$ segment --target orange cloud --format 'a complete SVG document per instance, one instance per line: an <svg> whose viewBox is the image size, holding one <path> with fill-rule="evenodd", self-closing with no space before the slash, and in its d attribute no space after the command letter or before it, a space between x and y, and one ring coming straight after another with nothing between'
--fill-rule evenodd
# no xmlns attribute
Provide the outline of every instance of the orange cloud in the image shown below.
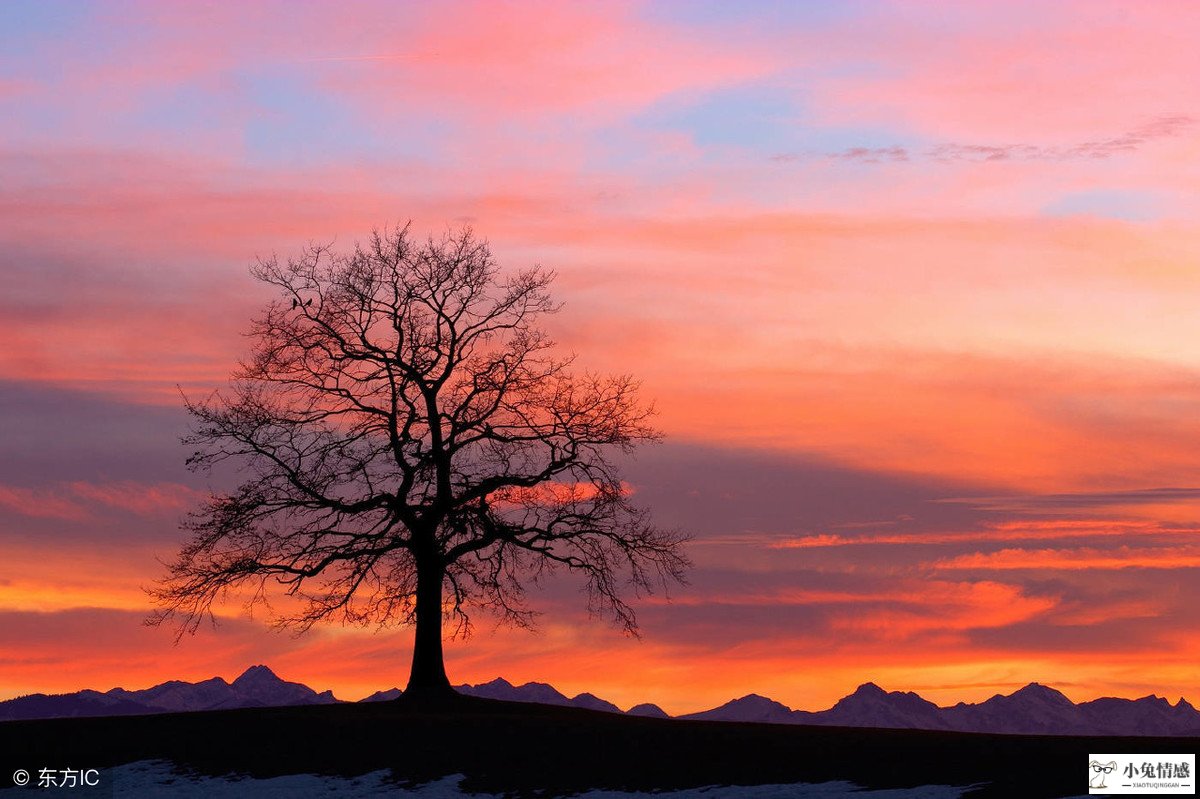
<svg viewBox="0 0 1200 799"><path fill-rule="evenodd" d="M731 538L728 543L735 544L756 541L771 549L802 549L867 545L930 545L963 544L974 542L991 542L1108 537L1124 537L1193 536L1200 532L1197 528L1167 527L1155 522L1115 520L1065 520L1054 520L1021 522L1017 521L988 524L981 530L933 533L929 532L847 535L825 533L792 537L748 536Z"/></svg>
<svg viewBox="0 0 1200 799"><path fill-rule="evenodd" d="M518 487L503 489L488 496L490 501L509 506L534 505L564 505L591 501L600 495L600 488L593 483L575 482L549 481L532 487ZM635 493L634 487L622 480L621 487L621 494L628 497Z"/></svg>
<svg viewBox="0 0 1200 799"><path fill-rule="evenodd" d="M1113 550L1100 550L1092 548L1066 549L1028 549L1012 548L990 553L974 553L941 560L932 565L939 569L954 569L1011 570L1026 569L1049 570L1057 569L1074 570L1151 569L1184 569L1200 567L1200 547L1192 546L1145 548L1123 546Z"/></svg>
<svg viewBox="0 0 1200 799"><path fill-rule="evenodd" d="M102 691L114 687L144 687L170 679L197 681L219 674L231 679L249 664L271 660L297 643L285 636L273 635L259 625L247 622L228 622L217 628L204 628L187 645L171 646L171 631L143 626L144 612L108 609L80 608L54 611L0 611L0 645L4 652L0 694L4 698L31 692L66 692L88 687Z"/></svg>
<svg viewBox="0 0 1200 799"><path fill-rule="evenodd" d="M908 598L908 606L856 610L834 618L832 625L834 630L853 635L870 634L876 643L908 639L918 634L935 634L949 641L957 632L1003 627L1035 619L1054 609L1059 603L1058 598L1045 596L1027 596L1019 586L985 581L974 583L954 583L930 582Z"/></svg>

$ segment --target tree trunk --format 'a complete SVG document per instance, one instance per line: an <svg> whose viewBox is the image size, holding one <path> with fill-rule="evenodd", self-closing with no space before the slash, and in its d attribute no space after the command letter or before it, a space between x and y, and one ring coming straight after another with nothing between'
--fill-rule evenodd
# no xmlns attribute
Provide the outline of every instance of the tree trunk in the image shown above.
<svg viewBox="0 0 1200 799"><path fill-rule="evenodd" d="M445 572L441 560L434 558L417 558L416 625L412 665L408 685L404 693L408 698L449 696L453 694L444 666L442 642L442 591Z"/></svg>

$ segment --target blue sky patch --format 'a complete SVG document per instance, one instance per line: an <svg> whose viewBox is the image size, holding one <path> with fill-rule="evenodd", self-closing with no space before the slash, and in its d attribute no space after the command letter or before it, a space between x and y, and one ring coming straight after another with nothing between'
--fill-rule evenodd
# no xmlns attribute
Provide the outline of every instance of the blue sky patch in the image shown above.
<svg viewBox="0 0 1200 799"><path fill-rule="evenodd" d="M1104 217L1136 222L1150 221L1160 216L1160 200L1154 194L1147 192L1112 190L1093 190L1065 195L1043 208L1042 213L1049 216L1074 216L1079 215Z"/></svg>

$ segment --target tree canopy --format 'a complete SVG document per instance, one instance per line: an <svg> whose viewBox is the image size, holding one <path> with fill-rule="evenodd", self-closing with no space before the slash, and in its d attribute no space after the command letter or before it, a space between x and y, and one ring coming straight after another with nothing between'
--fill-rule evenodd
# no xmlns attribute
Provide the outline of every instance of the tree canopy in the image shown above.
<svg viewBox="0 0 1200 799"><path fill-rule="evenodd" d="M559 310L548 292L554 274L539 267L506 273L498 267L487 243L467 229L417 242L406 227L377 232L348 251L312 245L297 257L259 259L252 275L279 293L250 326L251 351L225 388L200 401L184 400L192 419L190 468L204 470L226 462L237 466L242 483L232 492L214 494L184 523L191 536L153 593L160 606L152 623L176 619L181 633L194 630L232 588L263 604L277 587L293 599L275 621L303 630L325 619L364 624L411 623L417 626L409 691L449 689L442 660L442 618L457 618L458 630L469 629L471 608L487 609L520 626L532 623L524 588L548 572L565 569L585 576L589 610L611 616L626 632L637 632L636 615L625 598L681 580L688 563L682 549L685 535L653 526L645 511L633 505L615 458L659 437L632 377L579 372L539 326L544 317Z"/></svg>

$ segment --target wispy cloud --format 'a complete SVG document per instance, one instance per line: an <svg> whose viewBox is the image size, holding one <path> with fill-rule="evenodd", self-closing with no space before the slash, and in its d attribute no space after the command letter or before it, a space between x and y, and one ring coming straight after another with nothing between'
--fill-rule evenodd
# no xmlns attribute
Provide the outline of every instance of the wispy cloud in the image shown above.
<svg viewBox="0 0 1200 799"><path fill-rule="evenodd" d="M97 505L141 516L148 517L182 509L192 504L201 494L188 486L172 483L143 484L127 481L111 483L96 483L84 481L76 481L69 483L35 488L0 485L0 507L30 518L45 518L72 521L82 521L92 517Z"/></svg>
<svg viewBox="0 0 1200 799"><path fill-rule="evenodd" d="M71 498L54 491L37 488L0 485L0 507L27 517L80 521L89 517L87 510Z"/></svg>
<svg viewBox="0 0 1200 799"><path fill-rule="evenodd" d="M1200 488L1186 487L1162 487L1155 488L1119 491L1084 492L986 497L940 499L936 502L968 505L984 511L1012 513L1058 512L1072 512L1093 508L1190 503L1200 501Z"/></svg>
<svg viewBox="0 0 1200 799"><path fill-rule="evenodd" d="M1102 520L1052 522L1034 521L1027 523L1017 522L989 525L985 529L953 532L926 532L850 535L822 533L782 538L759 537L759 543L771 549L805 549L873 545L950 545L983 542L1032 541L1067 539L1083 539L1136 536L1146 538L1165 536L1194 536L1200 533L1200 528L1166 526L1151 522Z"/></svg>
<svg viewBox="0 0 1200 799"><path fill-rule="evenodd" d="M1200 546L1152 548L1123 547L1113 550L1104 550L1093 548L1065 549L1035 549L1013 548L995 552L966 554L938 561L932 565L939 570L1074 570L1170 569L1183 569L1200 568Z"/></svg>
<svg viewBox="0 0 1200 799"><path fill-rule="evenodd" d="M1155 141L1184 135L1196 125L1196 118L1178 113L1161 116L1116 135L1087 140L1067 145L1055 145L1024 142L1014 143L944 142L920 149L898 144L887 146L853 146L841 150L822 153L777 153L769 159L778 163L789 163L816 158L861 164L901 163L915 161L956 162L1053 161L1100 160L1133 153Z"/></svg>
<svg viewBox="0 0 1200 799"><path fill-rule="evenodd" d="M101 484L78 481L70 483L67 488L78 497L112 508L144 516L153 516L168 512L181 510L195 503L201 496L200 492L183 485L172 483L142 484L128 481Z"/></svg>
<svg viewBox="0 0 1200 799"><path fill-rule="evenodd" d="M857 609L853 612L837 616L831 621L834 629L860 634L870 633L881 641L903 640L922 633L950 634L972 630L1004 627L1032 620L1055 609L1059 603L1058 597L1047 595L1031 595L1020 586L988 581L965 583L931 582L921 587L920 593L886 606Z"/></svg>
<svg viewBox="0 0 1200 799"><path fill-rule="evenodd" d="M1029 143L1004 144L950 143L938 145L926 151L926 156L939 161L1005 161L1009 160L1042 161L1097 160L1132 153L1153 141L1183 135L1195 125L1196 119L1182 114L1173 114L1160 117L1117 135L1080 142L1065 146L1042 145Z"/></svg>
<svg viewBox="0 0 1200 799"><path fill-rule="evenodd" d="M297 63L347 62L396 61L419 61L439 57L439 52L420 52L416 53L391 53L368 55L369 54L357 55L333 56L315 57L299 59Z"/></svg>
<svg viewBox="0 0 1200 799"><path fill-rule="evenodd" d="M907 148L899 146L888 146L886 147L851 147L839 152L830 153L826 156L831 159L863 163L900 162L906 162L910 160L909 152Z"/></svg>

